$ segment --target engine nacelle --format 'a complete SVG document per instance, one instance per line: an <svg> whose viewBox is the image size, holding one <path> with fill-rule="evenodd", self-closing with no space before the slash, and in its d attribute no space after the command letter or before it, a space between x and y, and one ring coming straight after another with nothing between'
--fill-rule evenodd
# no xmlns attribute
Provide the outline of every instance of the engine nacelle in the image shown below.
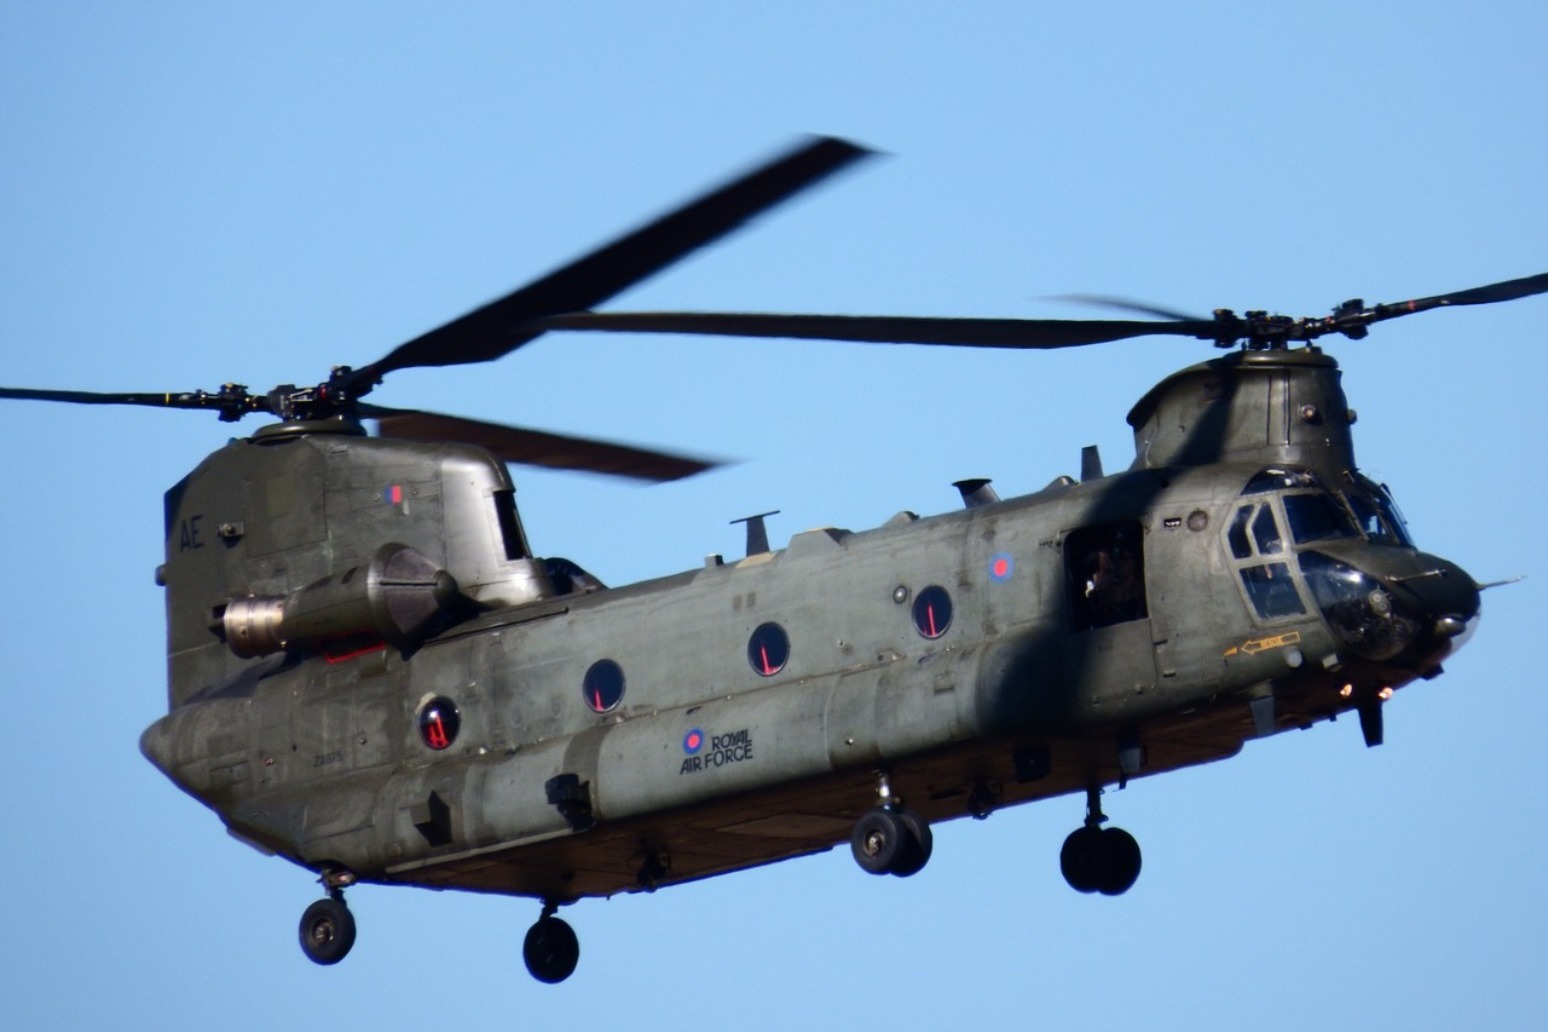
<svg viewBox="0 0 1548 1032"><path fill-rule="evenodd" d="M458 594L458 584L453 576L411 547L394 543L381 546L366 567L355 567L305 586L285 596L251 596L228 601L214 628L238 657L247 658L273 653L295 645L326 641L363 633L374 635L393 645L407 645L422 628Z"/></svg>

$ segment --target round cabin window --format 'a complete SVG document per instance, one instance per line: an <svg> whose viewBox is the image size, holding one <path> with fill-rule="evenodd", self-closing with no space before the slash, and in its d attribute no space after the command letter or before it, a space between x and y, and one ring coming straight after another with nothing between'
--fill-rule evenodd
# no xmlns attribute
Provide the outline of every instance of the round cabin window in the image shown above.
<svg viewBox="0 0 1548 1032"><path fill-rule="evenodd" d="M917 596L912 608L912 616L914 625L919 634L928 639L936 639L942 636L948 629L952 620L953 608L950 596L943 587L932 585L921 590Z"/></svg>
<svg viewBox="0 0 1548 1032"><path fill-rule="evenodd" d="M425 745L434 750L444 750L454 742L460 729L460 715L455 704L448 698L438 696L431 699L420 708L417 722L420 736Z"/></svg>
<svg viewBox="0 0 1548 1032"><path fill-rule="evenodd" d="M617 707L623 698L625 687L625 677L618 663L610 659L596 661L588 670L583 680L583 696L588 707L594 712L599 714L608 712Z"/></svg>
<svg viewBox="0 0 1548 1032"><path fill-rule="evenodd" d="M753 632L748 642L748 658L753 670L761 676L770 677L780 672L789 660L790 644L786 632L776 623L764 623Z"/></svg>

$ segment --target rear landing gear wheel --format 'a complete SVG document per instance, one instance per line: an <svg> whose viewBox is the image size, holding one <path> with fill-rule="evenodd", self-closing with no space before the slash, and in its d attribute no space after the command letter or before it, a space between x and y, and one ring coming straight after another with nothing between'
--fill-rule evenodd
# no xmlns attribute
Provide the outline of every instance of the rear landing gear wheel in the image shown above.
<svg viewBox="0 0 1548 1032"><path fill-rule="evenodd" d="M909 834L908 849L892 872L896 877L909 877L921 870L929 860L933 850L933 835L929 823L914 811L905 809L899 811L898 815Z"/></svg>
<svg viewBox="0 0 1548 1032"><path fill-rule="evenodd" d="M341 896L331 896L311 904L303 914L299 928L300 945L307 958L320 965L338 964L350 951L356 938L356 922Z"/></svg>
<svg viewBox="0 0 1548 1032"><path fill-rule="evenodd" d="M579 946L576 934L568 923L545 910L544 915L531 927L526 935L523 948L523 959L531 975L540 982L556 984L568 978L576 968L579 956Z"/></svg>

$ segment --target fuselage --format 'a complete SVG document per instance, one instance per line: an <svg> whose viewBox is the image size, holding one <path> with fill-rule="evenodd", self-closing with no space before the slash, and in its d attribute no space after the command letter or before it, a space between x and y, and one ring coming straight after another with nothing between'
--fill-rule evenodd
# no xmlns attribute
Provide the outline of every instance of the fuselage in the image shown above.
<svg viewBox="0 0 1548 1032"><path fill-rule="evenodd" d="M618 589L527 555L502 464L475 449L422 446L327 433L234 443L169 495L168 567L173 709L143 736L144 753L244 839L309 867L365 879L569 899L692 879L832 847L876 800L878 775L928 821L942 820L1230 756L1248 739L1358 710L1366 721L1404 683L1435 674L1478 614L1477 587L1456 566L1413 548L1385 490L1357 476L1347 444L1219 450L1201 458L1189 433L1146 427L1168 411L1166 394L1135 409L1141 458L1129 471L923 519L907 512L863 533L824 528L797 535L785 547ZM240 596L273 599L273 647L245 656L211 622ZM400 569L420 569L425 614L393 625ZM189 525L223 534L189 548ZM1289 373L1329 377L1330 359ZM376 594L333 604L369 579ZM1239 382L1223 398L1240 417ZM1184 373L1173 395L1202 389ZM444 607L452 578L461 604Z"/></svg>

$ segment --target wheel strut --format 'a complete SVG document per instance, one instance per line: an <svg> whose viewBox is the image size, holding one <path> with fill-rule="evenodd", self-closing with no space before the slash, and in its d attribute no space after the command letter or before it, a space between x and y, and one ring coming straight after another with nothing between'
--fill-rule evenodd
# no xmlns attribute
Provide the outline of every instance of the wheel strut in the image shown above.
<svg viewBox="0 0 1548 1032"><path fill-rule="evenodd" d="M1083 827L1090 828L1098 828L1104 823L1109 819L1102 812L1100 800L1103 790L1102 786L1096 782L1087 787L1086 814Z"/></svg>
<svg viewBox="0 0 1548 1032"><path fill-rule="evenodd" d="M878 805L884 808L889 807L900 807L904 804L902 799L893 795L889 778L889 772L884 768L876 771L877 783Z"/></svg>

